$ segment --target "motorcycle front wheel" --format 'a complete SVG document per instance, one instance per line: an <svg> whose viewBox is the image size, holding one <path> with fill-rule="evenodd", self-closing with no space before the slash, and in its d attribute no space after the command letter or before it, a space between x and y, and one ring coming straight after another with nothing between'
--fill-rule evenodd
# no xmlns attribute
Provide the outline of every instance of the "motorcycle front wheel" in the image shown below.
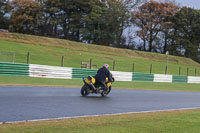
<svg viewBox="0 0 200 133"><path fill-rule="evenodd" d="M111 89L111 85L108 89L108 90L102 92L101 94L102 96L106 96L110 93Z"/></svg>
<svg viewBox="0 0 200 133"><path fill-rule="evenodd" d="M89 95L89 88L87 84L84 84L81 89L81 94L82 96L86 96Z"/></svg>

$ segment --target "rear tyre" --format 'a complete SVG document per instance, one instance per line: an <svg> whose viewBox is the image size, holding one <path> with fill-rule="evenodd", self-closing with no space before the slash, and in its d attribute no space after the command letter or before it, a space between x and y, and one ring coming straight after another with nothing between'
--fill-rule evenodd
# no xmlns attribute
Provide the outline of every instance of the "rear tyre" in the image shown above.
<svg viewBox="0 0 200 133"><path fill-rule="evenodd" d="M109 90L104 90L101 94L103 97L108 95L109 94L111 90L111 86L107 89Z"/></svg>
<svg viewBox="0 0 200 133"><path fill-rule="evenodd" d="M89 89L88 85L84 84L81 89L81 94L82 96L86 96L89 95Z"/></svg>

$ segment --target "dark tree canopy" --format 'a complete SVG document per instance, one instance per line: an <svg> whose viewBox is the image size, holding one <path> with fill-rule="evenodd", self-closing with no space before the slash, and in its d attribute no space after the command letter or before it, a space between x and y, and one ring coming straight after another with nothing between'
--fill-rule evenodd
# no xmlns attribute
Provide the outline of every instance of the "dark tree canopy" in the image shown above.
<svg viewBox="0 0 200 133"><path fill-rule="evenodd" d="M172 46L171 51L172 51L177 55L183 55L186 57L188 57L200 62L199 55L200 55L199 51L200 45L200 10L196 10L191 8L183 7L173 18L172 22L175 24L174 27L175 30L173 35L175 36L174 41L172 44Z"/></svg>
<svg viewBox="0 0 200 133"><path fill-rule="evenodd" d="M6 13L8 13L10 8L9 7L9 2L6 0L0 0L0 29L7 29L9 25L8 26L9 22L9 20L6 16L5 17Z"/></svg>

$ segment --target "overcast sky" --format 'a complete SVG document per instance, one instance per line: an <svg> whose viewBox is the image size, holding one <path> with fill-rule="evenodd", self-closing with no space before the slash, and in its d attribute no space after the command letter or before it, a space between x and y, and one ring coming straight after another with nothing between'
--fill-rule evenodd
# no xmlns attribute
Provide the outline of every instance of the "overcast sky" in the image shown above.
<svg viewBox="0 0 200 133"><path fill-rule="evenodd" d="M196 9L200 9L200 0L175 0L177 3L178 4L181 6L185 6L190 7ZM157 0L160 1L166 1L164 0Z"/></svg>
<svg viewBox="0 0 200 133"><path fill-rule="evenodd" d="M200 9L200 0L176 0L178 4L179 3L181 6L185 6L197 9Z"/></svg>

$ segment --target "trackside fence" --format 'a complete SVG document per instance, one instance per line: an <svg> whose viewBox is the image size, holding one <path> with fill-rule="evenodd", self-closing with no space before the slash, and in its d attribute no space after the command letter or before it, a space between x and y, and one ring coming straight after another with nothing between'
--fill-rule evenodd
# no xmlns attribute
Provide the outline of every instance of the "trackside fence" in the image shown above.
<svg viewBox="0 0 200 133"><path fill-rule="evenodd" d="M50 78L70 79L79 79L85 77L89 75L93 76L96 75L97 71L98 70L90 69L75 68L63 67L50 66L44 65L30 64L10 63L6 63L0 62L0 75L3 76L24 76L31 77ZM150 74L133 72L129 72L111 71L111 72L115 78L116 81L125 81L144 82L159 82L178 83L200 83L200 77L190 76L179 76L175 75L155 74Z"/></svg>
<svg viewBox="0 0 200 133"><path fill-rule="evenodd" d="M0 63L0 75L11 76L29 76L29 65L25 64L21 64L7 63Z"/></svg>

